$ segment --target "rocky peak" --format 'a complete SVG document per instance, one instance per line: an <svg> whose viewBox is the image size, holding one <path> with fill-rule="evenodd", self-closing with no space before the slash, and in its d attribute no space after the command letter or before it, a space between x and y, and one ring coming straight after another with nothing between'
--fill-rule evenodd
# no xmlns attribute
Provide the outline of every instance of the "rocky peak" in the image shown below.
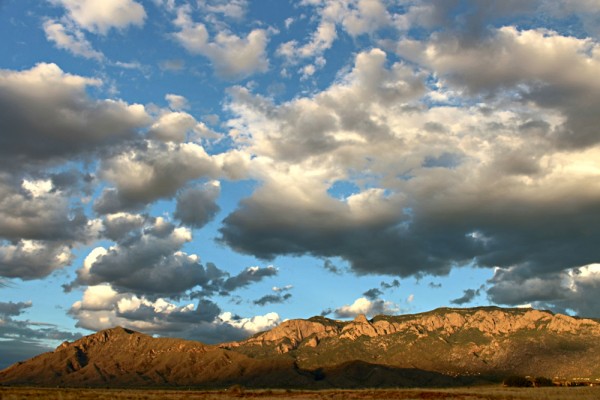
<svg viewBox="0 0 600 400"><path fill-rule="evenodd" d="M365 315L364 314L360 314L355 317L354 322L358 324L368 324L369 322Z"/></svg>

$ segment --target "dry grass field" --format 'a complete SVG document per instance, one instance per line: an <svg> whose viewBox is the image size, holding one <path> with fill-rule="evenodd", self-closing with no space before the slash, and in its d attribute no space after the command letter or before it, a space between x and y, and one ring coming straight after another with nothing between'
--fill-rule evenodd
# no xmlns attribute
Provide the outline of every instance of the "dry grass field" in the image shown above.
<svg viewBox="0 0 600 400"><path fill-rule="evenodd" d="M100 400L105 399L128 400L163 400L198 399L216 400L249 399L272 400L276 399L317 400L374 400L397 399L410 400L414 399L449 400L477 400L481 399L498 400L600 400L600 387L585 387L519 388L507 388L496 386L483 387L448 389L398 389L376 390L325 390L321 391L279 390L245 390L236 386L228 390L214 391L174 390L97 389L83 389L0 387L0 400L42 399L55 400Z"/></svg>

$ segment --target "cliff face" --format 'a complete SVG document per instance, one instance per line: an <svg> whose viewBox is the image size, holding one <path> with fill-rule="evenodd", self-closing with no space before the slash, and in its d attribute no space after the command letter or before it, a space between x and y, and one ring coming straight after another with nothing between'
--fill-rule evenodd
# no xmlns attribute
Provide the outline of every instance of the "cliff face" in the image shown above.
<svg viewBox="0 0 600 400"><path fill-rule="evenodd" d="M260 387L302 387L306 388L417 385L450 385L473 381L472 377L517 374L565 378L583 377L600 380L600 324L594 320L573 318L544 311L489 307L470 309L440 309L421 314L397 316L378 316L369 321L364 315L347 322L318 317L305 320L288 320L271 330L242 341L209 346L197 342L165 338L155 338L119 327L99 332L72 343L65 342L54 351L14 365L0 372L0 383L81 386L226 386L234 383Z"/></svg>

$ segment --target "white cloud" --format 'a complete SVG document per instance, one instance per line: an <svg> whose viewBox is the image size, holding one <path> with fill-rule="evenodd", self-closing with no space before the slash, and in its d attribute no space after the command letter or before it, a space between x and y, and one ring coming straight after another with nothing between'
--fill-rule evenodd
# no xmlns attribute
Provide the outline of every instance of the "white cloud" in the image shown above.
<svg viewBox="0 0 600 400"><path fill-rule="evenodd" d="M53 3L61 5L66 9L70 19L80 27L90 32L106 35L111 28L122 30L131 25L142 26L146 17L146 14L143 6L134 0L51 0Z"/></svg>
<svg viewBox="0 0 600 400"><path fill-rule="evenodd" d="M197 304L189 303L181 305L159 297L155 300L129 293L118 293L109 285L89 286L84 292L81 300L74 302L68 313L77 320L77 326L94 331L111 328L117 325L141 331L146 333L205 341L213 343L244 339L255 333L273 328L281 321L278 314L273 312L262 315L247 317L239 317L230 312L221 312L217 305L207 300L200 300Z"/></svg>
<svg viewBox="0 0 600 400"><path fill-rule="evenodd" d="M54 20L46 20L43 25L44 30L47 39L55 44L58 48L66 50L70 52L74 55L90 59L95 59L101 62L104 58L104 55L100 52L94 49L92 45L85 37L83 32L73 27L68 28L61 23Z"/></svg>
<svg viewBox="0 0 600 400"><path fill-rule="evenodd" d="M199 137L209 129L204 124L200 123L192 116L185 112L177 111L175 112L171 112L163 113L149 129L148 134L149 138L158 139L167 142L176 142L180 143L186 141L189 134L194 135L190 138L194 139ZM212 136L214 138L216 134Z"/></svg>
<svg viewBox="0 0 600 400"><path fill-rule="evenodd" d="M203 55L210 60L217 75L227 79L245 78L255 73L267 71L269 65L266 52L266 46L268 42L268 36L266 31L262 29L254 29L245 37L240 37L232 33L220 31L211 42L205 24L194 22L189 15L190 11L189 7L180 7L174 23L180 30L174 34L174 38L190 53Z"/></svg>
<svg viewBox="0 0 600 400"><path fill-rule="evenodd" d="M189 104L186 98L183 96L178 95L174 94L166 94L165 97L168 103L170 108L175 111L180 111L189 108Z"/></svg>
<svg viewBox="0 0 600 400"><path fill-rule="evenodd" d="M365 297L360 297L354 301L354 303L350 305L345 305L335 310L336 317L341 318L352 318L362 314L371 317L382 314L389 315L397 313L400 309L394 303L379 299L374 300L370 300Z"/></svg>

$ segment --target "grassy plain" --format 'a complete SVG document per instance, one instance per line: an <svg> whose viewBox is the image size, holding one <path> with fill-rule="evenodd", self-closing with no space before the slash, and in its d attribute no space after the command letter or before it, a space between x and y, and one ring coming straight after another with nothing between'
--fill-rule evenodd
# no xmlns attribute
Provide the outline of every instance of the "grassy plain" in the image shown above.
<svg viewBox="0 0 600 400"><path fill-rule="evenodd" d="M325 390L317 391L287 390L245 390L236 386L227 390L213 391L179 390L101 389L30 388L18 387L0 387L0 400L42 399L55 400L101 400L105 399L126 400L166 400L195 399L217 400L250 399L267 400L284 399L307 400L381 400L393 399L410 400L424 399L441 400L552 400L600 400L600 387L561 387L539 388L506 388L498 386L480 387L443 389L396 389L374 390Z"/></svg>

